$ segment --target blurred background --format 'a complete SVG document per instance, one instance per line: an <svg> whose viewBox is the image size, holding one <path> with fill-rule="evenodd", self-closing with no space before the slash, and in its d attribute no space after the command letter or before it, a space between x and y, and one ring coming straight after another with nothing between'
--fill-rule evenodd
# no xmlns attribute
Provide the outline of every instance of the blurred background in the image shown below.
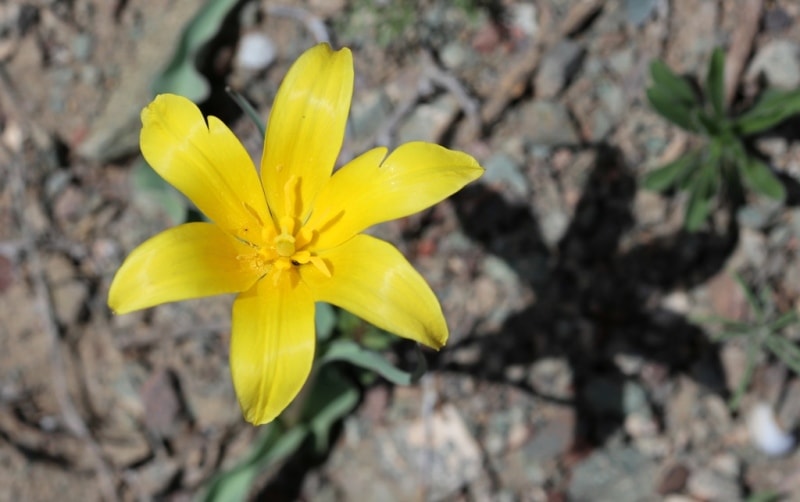
<svg viewBox="0 0 800 502"><path fill-rule="evenodd" d="M0 11L0 500L324 500L673 501L798 500L800 464L792 433L800 423L800 395L797 309L800 305L800 123L795 119L800 83L800 4L793 0L348 0L248 1L134 0L6 0ZM138 154L139 113L158 91L183 94L230 125L257 160L264 139L225 89L244 95L264 120L287 67L306 49L321 40L353 49L357 78L342 163L373 146L425 140L468 151L487 169L481 181L424 213L371 230L398 246L429 281L442 303L452 333L441 353L425 353L429 372L410 386L338 362L322 407L262 429L243 423L230 381L227 356L232 297L202 299L114 317L106 306L107 287L121 261L135 246L164 228L198 217L195 210L151 171ZM417 364L414 347L342 314L320 329L379 352L404 370Z"/></svg>

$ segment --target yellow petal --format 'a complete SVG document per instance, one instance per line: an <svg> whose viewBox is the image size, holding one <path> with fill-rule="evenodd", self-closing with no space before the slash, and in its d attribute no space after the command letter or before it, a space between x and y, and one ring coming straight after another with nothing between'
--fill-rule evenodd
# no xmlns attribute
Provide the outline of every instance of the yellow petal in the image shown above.
<svg viewBox="0 0 800 502"><path fill-rule="evenodd" d="M228 293L240 292L249 289L258 277L245 261L236 259L239 254L252 253L252 248L238 241L215 225L208 223L189 223L169 229L153 237L134 249L118 270L110 286L108 304L116 313L121 314L169 302Z"/></svg>
<svg viewBox="0 0 800 502"><path fill-rule="evenodd" d="M248 233L244 230L257 227L259 220L268 218L266 202L257 172L250 157L240 142L225 124L215 117L208 117L207 124L196 105L184 97L162 93L152 103L142 111L141 117L143 125L140 136L140 144L143 155L156 172L185 195L208 217L226 230L243 238Z"/></svg>
<svg viewBox="0 0 800 502"><path fill-rule="evenodd" d="M305 218L316 195L329 178L341 148L352 95L354 74L351 52L346 48L335 52L326 44L319 44L303 53L289 70L277 93L269 119L261 167L261 175L270 208L277 220L284 216ZM297 186L292 186L293 179L297 180Z"/></svg>
<svg viewBox="0 0 800 502"><path fill-rule="evenodd" d="M292 273L283 272L276 282L274 275L267 275L250 290L240 295L234 303L230 355L230 365L234 387L245 418L250 423L258 425L270 422L282 412L298 394L308 377L313 363L315 344L314 301L306 286L292 278Z"/></svg>
<svg viewBox="0 0 800 502"><path fill-rule="evenodd" d="M326 263L333 277L328 278L316 267L307 265L300 268L301 277L311 290L315 299L339 306L381 328L393 333L419 342L437 350L446 343L448 336L447 326L438 300L426 282L394 246L386 242L361 233L342 245L318 254Z"/></svg>
<svg viewBox="0 0 800 502"><path fill-rule="evenodd" d="M482 175L483 170L474 158L462 152L447 149L438 145L422 142L412 142L400 146L384 159L386 148L376 148L361 155L337 171L320 193L315 204L314 212L308 222L308 227L318 231L318 239L315 243L315 248L324 249L337 245L372 225L412 214L427 208L443 200Z"/></svg>

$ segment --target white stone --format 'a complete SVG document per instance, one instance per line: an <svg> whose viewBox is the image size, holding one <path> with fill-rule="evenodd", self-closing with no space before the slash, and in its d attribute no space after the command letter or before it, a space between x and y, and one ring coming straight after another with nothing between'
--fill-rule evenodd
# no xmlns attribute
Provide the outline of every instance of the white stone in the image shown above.
<svg viewBox="0 0 800 502"><path fill-rule="evenodd" d="M237 66L243 69L255 71L264 70L272 64L276 56L276 49L274 44L269 37L261 33L253 31L243 35L239 42L235 59Z"/></svg>

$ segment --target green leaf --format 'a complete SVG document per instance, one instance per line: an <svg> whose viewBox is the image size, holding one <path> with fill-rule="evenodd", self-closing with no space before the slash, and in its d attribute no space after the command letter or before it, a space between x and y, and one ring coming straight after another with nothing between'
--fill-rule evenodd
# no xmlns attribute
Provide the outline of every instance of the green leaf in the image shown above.
<svg viewBox="0 0 800 502"><path fill-rule="evenodd" d="M694 123L695 123L699 131L710 137L719 137L723 131L724 125L724 121L716 118L715 116L711 116L702 110L696 110L693 114Z"/></svg>
<svg viewBox="0 0 800 502"><path fill-rule="evenodd" d="M800 376L800 349L793 343L780 335L774 334L768 336L765 341L765 344L773 353L777 357L793 371Z"/></svg>
<svg viewBox="0 0 800 502"><path fill-rule="evenodd" d="M725 100L724 83L725 55L721 48L716 48L713 52L709 64L706 85L706 90L717 120L722 120L725 115Z"/></svg>
<svg viewBox="0 0 800 502"><path fill-rule="evenodd" d="M688 231L693 232L699 229L707 219L712 209L712 204L714 193L716 173L716 166L710 163L704 165L695 172L687 189L690 193L689 201L685 218L685 226Z"/></svg>
<svg viewBox="0 0 800 502"><path fill-rule="evenodd" d="M713 341L717 342L721 342L736 338L745 337L751 335L753 330L749 325L747 330L737 330L723 331L719 333L712 335Z"/></svg>
<svg viewBox="0 0 800 502"><path fill-rule="evenodd" d="M673 101L687 105L697 104L697 96L687 80L677 75L661 60L655 60L651 63L650 70L655 89L656 87L667 96L671 96Z"/></svg>
<svg viewBox="0 0 800 502"><path fill-rule="evenodd" d="M786 195L784 186L771 170L765 163L754 157L746 155L737 163L739 173L745 184L751 189L759 193L776 200L784 200Z"/></svg>
<svg viewBox="0 0 800 502"><path fill-rule="evenodd" d="M798 320L798 314L794 311L789 311L780 316L779 318L773 321L768 325L768 329L773 332L777 332L792 324L796 323Z"/></svg>
<svg viewBox="0 0 800 502"><path fill-rule="evenodd" d="M647 173L644 177L642 183L644 188L655 191L664 191L678 185L683 178L695 167L698 159L696 153L690 152L665 165Z"/></svg>
<svg viewBox="0 0 800 502"><path fill-rule="evenodd" d="M258 129L263 139L266 135L266 126L263 120L247 99L239 93L226 85L225 91L251 120Z"/></svg>
<svg viewBox="0 0 800 502"><path fill-rule="evenodd" d="M770 128L799 113L800 113L800 89L788 91L770 89L764 92L758 102L750 109L735 120L735 125L739 134L743 136L756 133Z"/></svg>
<svg viewBox="0 0 800 502"><path fill-rule="evenodd" d="M337 323L337 312L332 305L322 302L317 302L315 305L315 324L318 341L323 342L329 339L333 333Z"/></svg>
<svg viewBox="0 0 800 502"><path fill-rule="evenodd" d="M751 494L744 502L778 502L784 498L780 493L776 492L768 491Z"/></svg>
<svg viewBox="0 0 800 502"><path fill-rule="evenodd" d="M363 348L351 340L341 339L332 342L328 350L319 360L320 365L336 361L344 361L364 369L376 372L388 381L398 385L409 385L417 381L426 369L426 362L423 354L417 348L418 362L417 369L411 373L398 369L382 356L375 352Z"/></svg>
<svg viewBox="0 0 800 502"><path fill-rule="evenodd" d="M292 455L302 444L309 432L305 426L298 425L288 429L277 421L262 427L262 433L246 458L235 467L218 475L212 479L206 492L200 499L205 502L225 502L237 500L246 500L254 480L259 473Z"/></svg>
<svg viewBox="0 0 800 502"><path fill-rule="evenodd" d="M320 455L327 451L329 444L330 432L335 423L354 409L359 399L359 391L355 384L343 377L339 371L331 366L321 367L319 376L315 379L313 387L307 399L303 415L304 419L314 438L316 453Z"/></svg>
<svg viewBox="0 0 800 502"><path fill-rule="evenodd" d="M184 29L178 46L171 60L154 82L153 89L155 93L173 93L182 95L195 102L200 102L208 96L210 87L204 76L197 71L196 60L199 52L218 32L224 20L237 4L239 0L212 0L204 3L196 15Z"/></svg>
<svg viewBox="0 0 800 502"><path fill-rule="evenodd" d="M155 209L163 212L173 225L180 224L186 221L188 202L179 192L160 177L144 160L140 159L133 168L131 175L133 190L133 200L135 205L143 211L150 213Z"/></svg>
<svg viewBox="0 0 800 502"><path fill-rule="evenodd" d="M657 113L676 125L691 132L700 132L693 118L694 110L685 104L675 101L669 93L662 88L652 87L646 90L648 100Z"/></svg>
<svg viewBox="0 0 800 502"><path fill-rule="evenodd" d="M762 302L759 301L753 290L748 287L741 275L738 272L733 274L734 281L735 281L745 296L746 301L756 320L756 324L760 324L764 319L764 311Z"/></svg>

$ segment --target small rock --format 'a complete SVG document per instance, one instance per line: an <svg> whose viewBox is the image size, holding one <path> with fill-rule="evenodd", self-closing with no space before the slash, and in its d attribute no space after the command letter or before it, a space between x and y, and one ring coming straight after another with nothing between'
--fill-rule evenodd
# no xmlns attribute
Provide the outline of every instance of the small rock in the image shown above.
<svg viewBox="0 0 800 502"><path fill-rule="evenodd" d="M626 110L626 98L623 90L620 86L609 80L604 79L597 83L595 91L602 108L607 111L614 123L623 116Z"/></svg>
<svg viewBox="0 0 800 502"><path fill-rule="evenodd" d="M11 260L4 255L0 254L0 294L9 288L13 283L15 279L14 267Z"/></svg>
<svg viewBox="0 0 800 502"><path fill-rule="evenodd" d="M57 285L51 289L56 317L61 324L66 325L73 325L79 321L86 311L89 294L88 286L84 283L78 280L74 280L66 283Z"/></svg>
<svg viewBox="0 0 800 502"><path fill-rule="evenodd" d="M519 383L523 381L526 374L526 370L525 366L517 364L513 364L507 366L504 371L505 378L510 382L515 383Z"/></svg>
<svg viewBox="0 0 800 502"><path fill-rule="evenodd" d="M765 268L767 260L767 248L766 237L761 233L746 227L740 229L739 241L737 246L727 265L729 269L735 270L747 267L752 267L756 269L761 269Z"/></svg>
<svg viewBox="0 0 800 502"><path fill-rule="evenodd" d="M654 13L658 4L657 0L627 0L624 2L626 17L627 21L634 26L638 27L644 24Z"/></svg>
<svg viewBox="0 0 800 502"><path fill-rule="evenodd" d="M636 375L640 372L644 365L645 359L641 356L636 354L632 354L621 352L615 352L612 357L614 363L620 373L626 376L632 376Z"/></svg>
<svg viewBox="0 0 800 502"><path fill-rule="evenodd" d="M583 46L569 39L563 39L544 55L534 82L536 97L544 99L554 98L564 87L569 80L573 77L579 66L584 52Z"/></svg>
<svg viewBox="0 0 800 502"><path fill-rule="evenodd" d="M781 456L790 452L795 447L795 438L790 434L784 431L777 422L772 409L767 403L757 403L751 411L748 417L748 429L752 441L758 449L768 456Z"/></svg>
<svg viewBox="0 0 800 502"><path fill-rule="evenodd" d="M418 106L400 127L397 134L399 143L404 143L418 140L423 141L438 142L455 118L459 110L458 101L450 94L446 94L429 103Z"/></svg>
<svg viewBox="0 0 800 502"><path fill-rule="evenodd" d="M727 452L726 452L715 455L710 462L710 467L723 476L728 478L735 479L740 476L741 466L741 461L733 453Z"/></svg>
<svg viewBox="0 0 800 502"><path fill-rule="evenodd" d="M544 243L550 248L555 248L566 233L569 227L570 222L570 218L568 214L558 208L551 208L548 212L540 215L539 221L541 236Z"/></svg>
<svg viewBox="0 0 800 502"><path fill-rule="evenodd" d="M440 52L440 58L444 67L453 70L460 68L468 61L470 53L460 41L451 41L444 46Z"/></svg>
<svg viewBox="0 0 800 502"><path fill-rule="evenodd" d="M177 377L171 370L157 369L143 384L140 392L145 409L145 424L149 430L161 437L168 437L174 430L183 409L183 402L178 393L177 382Z"/></svg>
<svg viewBox="0 0 800 502"><path fill-rule="evenodd" d="M770 86L785 89L793 89L800 86L800 45L795 42L787 40L773 40L762 47L755 55L746 73L746 78L751 81L759 76L763 74Z"/></svg>
<svg viewBox="0 0 800 502"><path fill-rule="evenodd" d="M415 500L419 498L420 488L424 487L429 498L436 500L445 499L464 486L480 478L483 473L483 458L480 447L467 428L463 420L453 405L447 404L431 415L393 425L390 429L380 428L361 438L353 444L343 441L334 450L325 466L326 475L332 484L337 487L343 500Z"/></svg>
<svg viewBox="0 0 800 502"><path fill-rule="evenodd" d="M726 501L741 500L741 489L736 479L729 478L722 475L709 468L704 468L693 472L689 478L687 485L688 493L701 500L725 502Z"/></svg>
<svg viewBox="0 0 800 502"><path fill-rule="evenodd" d="M512 201L526 200L529 194L530 189L526 177L522 174L520 164L509 155L502 152L497 152L487 159L484 164L485 172L482 181L491 185L495 184L502 188L501 193L512 195Z"/></svg>
<svg viewBox="0 0 800 502"><path fill-rule="evenodd" d="M626 77L633 67L635 60L634 49L631 47L625 47L611 54L608 60L609 68L614 71L619 77Z"/></svg>
<svg viewBox="0 0 800 502"><path fill-rule="evenodd" d="M633 213L639 225L648 226L656 225L665 221L667 212L668 204L667 199L655 192L647 190L637 190L634 199L634 208Z"/></svg>
<svg viewBox="0 0 800 502"><path fill-rule="evenodd" d="M682 491L685 487L690 474L689 468L682 464L673 464L665 469L658 483L656 490L661 495L665 495Z"/></svg>
<svg viewBox="0 0 800 502"><path fill-rule="evenodd" d="M536 5L532 3L514 3L508 6L509 18L513 20L513 25L530 38L535 38L539 30L539 25L537 17L537 12Z"/></svg>
<svg viewBox="0 0 800 502"><path fill-rule="evenodd" d="M155 460L145 463L143 467L135 471L132 470L126 471L126 476L131 480L142 496L163 493L174 480L179 471L179 467L174 460L163 458L159 458Z"/></svg>
<svg viewBox="0 0 800 502"><path fill-rule="evenodd" d="M578 137L568 113L567 109L563 103L537 100L526 103L519 110L521 121L519 133L526 139L526 147L530 148L534 145L556 146L563 145L571 145L578 142Z"/></svg>
<svg viewBox="0 0 800 502"><path fill-rule="evenodd" d="M739 386L746 372L747 356L744 349L736 343L726 343L722 348L720 355L720 359L723 369L727 388L730 392L734 392Z"/></svg>
<svg viewBox="0 0 800 502"><path fill-rule="evenodd" d="M275 60L277 52L275 45L270 38L266 35L257 31L251 31L244 34L241 38L236 52L235 61L238 67L246 70L255 71L260 71L269 67Z"/></svg>
<svg viewBox="0 0 800 502"><path fill-rule="evenodd" d="M535 362L532 367L529 374L528 382L535 391L549 397L568 399L573 396L573 376L571 367L564 358L545 358Z"/></svg>
<svg viewBox="0 0 800 502"><path fill-rule="evenodd" d="M676 313L684 315L688 313L691 305L688 295L682 291L674 291L663 298L662 303L663 307Z"/></svg>
<svg viewBox="0 0 800 502"><path fill-rule="evenodd" d="M659 431L657 422L652 418L640 413L633 413L626 416L624 424L625 431L632 439L636 440L650 438L657 436Z"/></svg>
<svg viewBox="0 0 800 502"><path fill-rule="evenodd" d="M632 380L626 380L622 389L622 401L623 411L625 415L638 414L648 417L651 415L647 394L642 386Z"/></svg>
<svg viewBox="0 0 800 502"><path fill-rule="evenodd" d="M87 198L85 193L77 187L70 185L61 191L53 205L53 209L56 219L63 225L67 225L71 223L75 223L85 212L87 208Z"/></svg>
<svg viewBox="0 0 800 502"><path fill-rule="evenodd" d="M786 29L792 26L793 20L792 16L783 9L776 5L773 5L765 11L763 20L764 28L767 32L778 32Z"/></svg>
<svg viewBox="0 0 800 502"><path fill-rule="evenodd" d="M349 132L354 140L368 138L374 135L377 130L386 123L387 119L391 113L392 108L391 101L383 89L378 89L360 94L357 100L354 101L351 113L350 128Z"/></svg>
<svg viewBox="0 0 800 502"><path fill-rule="evenodd" d="M546 410L546 422L537 424L533 431L531 440L523 447L526 451L526 457L530 463L540 463L552 460L567 452L574 445L575 438L577 417L574 409L570 407L553 407Z"/></svg>
<svg viewBox="0 0 800 502"><path fill-rule="evenodd" d="M91 34L87 33L80 33L73 39L72 48L73 55L77 61L83 62L88 61L91 56L94 42Z"/></svg>
<svg viewBox="0 0 800 502"><path fill-rule="evenodd" d="M652 495L653 487L653 480L656 474L657 467L653 461L649 459L633 448L615 446L607 449L598 450L576 466L573 470L568 489L569 500L583 501L598 500L606 500L618 502L636 502L649 499Z"/></svg>

